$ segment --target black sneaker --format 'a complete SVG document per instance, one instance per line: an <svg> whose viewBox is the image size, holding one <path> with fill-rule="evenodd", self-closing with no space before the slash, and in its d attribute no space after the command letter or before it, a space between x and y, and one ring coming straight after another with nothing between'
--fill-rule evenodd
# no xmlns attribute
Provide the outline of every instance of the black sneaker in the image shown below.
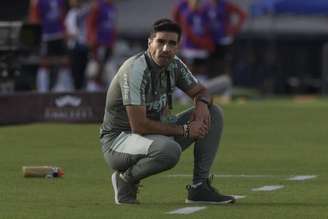
<svg viewBox="0 0 328 219"><path fill-rule="evenodd" d="M112 175L112 183L115 195L115 203L118 204L139 204L139 202L137 200L137 195L139 184L132 184L127 182L121 177L119 172L114 172Z"/></svg>
<svg viewBox="0 0 328 219"><path fill-rule="evenodd" d="M216 189L211 186L211 180L207 178L206 182L195 184L197 185L187 185L188 194L188 198L184 201L187 203L193 203L212 204L224 204L233 203L236 201L234 197L233 196L223 195L219 193Z"/></svg>

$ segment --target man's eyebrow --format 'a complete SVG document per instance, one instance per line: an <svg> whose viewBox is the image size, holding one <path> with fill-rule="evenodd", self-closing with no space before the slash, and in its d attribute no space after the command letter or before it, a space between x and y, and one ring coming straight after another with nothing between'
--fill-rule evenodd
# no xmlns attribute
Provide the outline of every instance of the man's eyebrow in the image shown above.
<svg viewBox="0 0 328 219"><path fill-rule="evenodd" d="M177 41L175 40L169 40L161 38L157 38L158 41L162 41L172 43L177 43Z"/></svg>

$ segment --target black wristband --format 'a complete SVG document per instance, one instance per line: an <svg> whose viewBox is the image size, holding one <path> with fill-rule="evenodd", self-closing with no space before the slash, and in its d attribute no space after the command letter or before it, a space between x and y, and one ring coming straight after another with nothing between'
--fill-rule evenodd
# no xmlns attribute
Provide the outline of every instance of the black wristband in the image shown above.
<svg viewBox="0 0 328 219"><path fill-rule="evenodd" d="M209 107L211 105L210 101L209 101L204 97L200 96L202 97L197 97L196 102L199 101L203 102L204 103Z"/></svg>

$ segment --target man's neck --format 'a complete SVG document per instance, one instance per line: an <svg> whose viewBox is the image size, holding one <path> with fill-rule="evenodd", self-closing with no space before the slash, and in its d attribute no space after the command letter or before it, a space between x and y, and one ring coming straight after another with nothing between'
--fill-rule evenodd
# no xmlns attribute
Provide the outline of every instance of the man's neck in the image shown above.
<svg viewBox="0 0 328 219"><path fill-rule="evenodd" d="M150 61L151 68L155 70L156 71L160 72L164 69L165 69L166 66L160 66L155 62L150 53L148 49L147 51L147 55Z"/></svg>

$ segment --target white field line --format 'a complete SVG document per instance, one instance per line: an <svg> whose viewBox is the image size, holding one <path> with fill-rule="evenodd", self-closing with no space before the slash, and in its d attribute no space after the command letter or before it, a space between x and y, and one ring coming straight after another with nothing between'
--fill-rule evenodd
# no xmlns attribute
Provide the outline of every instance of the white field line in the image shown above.
<svg viewBox="0 0 328 219"><path fill-rule="evenodd" d="M295 181L302 181L316 178L318 176L314 175L301 175L299 176L295 176L288 178L288 180Z"/></svg>
<svg viewBox="0 0 328 219"><path fill-rule="evenodd" d="M232 196L236 199L241 199L246 198L246 196L242 195L230 195Z"/></svg>
<svg viewBox="0 0 328 219"><path fill-rule="evenodd" d="M286 178L287 180L291 180L298 181L312 179L317 177L317 175L299 175L295 176L279 175L266 175L248 174L215 174L214 177L221 178ZM192 175L190 174L172 174L164 176L167 177L172 178L179 177L192 177Z"/></svg>
<svg viewBox="0 0 328 219"><path fill-rule="evenodd" d="M196 212L202 210L206 209L206 207L187 207L183 208L180 208L166 213L169 214L191 214Z"/></svg>
<svg viewBox="0 0 328 219"><path fill-rule="evenodd" d="M266 186L260 187L258 188L254 188L250 190L254 191L272 191L284 188L284 186L282 185L268 185Z"/></svg>
<svg viewBox="0 0 328 219"><path fill-rule="evenodd" d="M270 175L256 175L238 174L214 174L214 177L223 178L278 178L285 177L287 176ZM192 177L192 175L190 174L170 174L165 177Z"/></svg>

